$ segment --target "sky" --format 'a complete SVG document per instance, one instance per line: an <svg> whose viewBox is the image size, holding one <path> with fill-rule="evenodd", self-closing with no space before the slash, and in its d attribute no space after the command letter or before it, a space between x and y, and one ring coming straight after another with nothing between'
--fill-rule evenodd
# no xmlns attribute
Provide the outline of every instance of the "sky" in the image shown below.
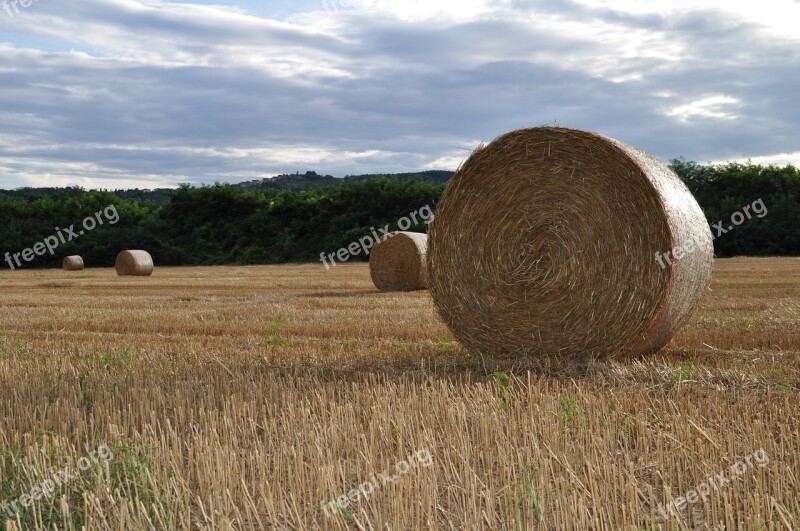
<svg viewBox="0 0 800 531"><path fill-rule="evenodd" d="M155 0L0 0L0 188L31 186L77 186L112 189L173 187L183 183L243 182L283 173L314 171L335 176L434 169L455 170L475 147L513 129L549 124L593 130L638 147L666 161L680 156L700 163L738 161L800 165L800 0L692 0L299 0L222 0L181 3Z"/></svg>

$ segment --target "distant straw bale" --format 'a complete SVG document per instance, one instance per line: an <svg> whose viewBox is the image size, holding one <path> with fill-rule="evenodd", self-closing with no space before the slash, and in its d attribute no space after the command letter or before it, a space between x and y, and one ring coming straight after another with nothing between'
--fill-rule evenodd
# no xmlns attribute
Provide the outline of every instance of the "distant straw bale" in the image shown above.
<svg viewBox="0 0 800 531"><path fill-rule="evenodd" d="M148 252L142 250L122 251L117 257L115 266L118 276L148 276L152 275L154 269L154 265L152 257Z"/></svg>
<svg viewBox="0 0 800 531"><path fill-rule="evenodd" d="M370 255L370 273L375 286L382 291L406 291L426 289L428 285L428 281L426 257L428 240L426 234L407 232L396 232L381 239L373 248Z"/></svg>
<svg viewBox="0 0 800 531"><path fill-rule="evenodd" d="M73 255L64 258L62 263L64 271L80 271L84 269L84 262L81 256Z"/></svg>

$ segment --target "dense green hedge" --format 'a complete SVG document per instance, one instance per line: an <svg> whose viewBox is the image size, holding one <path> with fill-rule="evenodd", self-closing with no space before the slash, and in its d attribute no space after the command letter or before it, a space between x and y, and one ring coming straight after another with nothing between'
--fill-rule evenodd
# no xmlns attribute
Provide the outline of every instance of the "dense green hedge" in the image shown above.
<svg viewBox="0 0 800 531"><path fill-rule="evenodd" d="M724 234L717 236L718 230L713 230L715 254L721 257L741 255L763 256L772 255L783 255L800 256L800 171L791 165L786 167L732 164L717 166L704 166L681 160L673 160L671 166L684 180L700 204L710 224L721 222L724 229L730 227L731 216L760 199L768 211L761 219L755 216Z"/></svg>
<svg viewBox="0 0 800 531"><path fill-rule="evenodd" d="M71 254L80 254L88 266L111 266L119 250L140 248L150 251L159 265L191 265L276 263L320 260L321 252L332 253L389 223L392 230L396 230L398 220L426 205L434 206L444 186L415 180L402 182L384 177L358 182L350 182L325 190L292 192L288 191L251 190L229 185L219 185L198 188L182 187L171 193L167 203L123 199L113 193L69 189L38 197L34 194L21 198L0 195L0 207L4 222L0 226L0 253L17 253L55 233L55 229L75 225L76 232L85 218L114 204L120 220L114 225L107 222L73 241L59 247L53 257L47 254L27 263L24 267L58 267L62 257ZM421 221L408 230L424 232L427 227ZM5 262L0 262L5 269L10 266Z"/></svg>
<svg viewBox="0 0 800 531"><path fill-rule="evenodd" d="M120 220L114 225L107 222L73 241L60 245L53 255L38 256L23 267L58 267L64 255L81 254L88 266L111 266L119 250L139 248L150 250L159 265L247 264L318 261L322 252L331 253L388 224L395 230L397 220L427 205L434 207L445 186L428 182L377 177L373 179L344 182L338 186L307 191L256 190L227 185L192 188L185 186L173 191L110 193L71 188L57 191L0 194L0 253L18 253L54 234L56 227L80 227L83 219L114 205ZM761 217L754 216L714 240L716 256L749 255L800 255L800 174L796 168L748 165L704 166L676 159L671 165L693 191L711 224L720 221L728 228L731 215L760 200L767 212ZM409 230L425 231L425 224L419 223ZM4 260L0 265L9 268Z"/></svg>

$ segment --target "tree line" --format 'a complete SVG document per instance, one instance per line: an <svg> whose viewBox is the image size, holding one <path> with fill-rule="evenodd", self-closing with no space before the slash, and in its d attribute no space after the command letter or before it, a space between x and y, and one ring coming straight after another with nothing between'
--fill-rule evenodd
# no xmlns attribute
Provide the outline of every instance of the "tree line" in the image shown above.
<svg viewBox="0 0 800 531"><path fill-rule="evenodd" d="M267 264L318 261L321 253L332 253L387 224L397 230L396 221L428 204L434 208L445 187L441 174L430 180L377 175L369 178L343 180L335 185L305 189L282 189L220 185L197 187L183 186L173 190L87 191L79 188L0 191L0 253L17 253L52 235L56 227L78 226L84 218L113 205L119 214L118 223L99 225L90 232L59 247L55 256L43 255L25 267L59 267L63 256L79 253L89 266L111 266L119 250L148 249L159 265ZM740 164L708 166L677 159L670 166L684 180L704 210L710 226L760 199L769 213L761 217L750 219L713 241L718 257L783 255L800 256L800 173L792 166L781 167ZM424 232L427 226L421 222L408 230Z"/></svg>

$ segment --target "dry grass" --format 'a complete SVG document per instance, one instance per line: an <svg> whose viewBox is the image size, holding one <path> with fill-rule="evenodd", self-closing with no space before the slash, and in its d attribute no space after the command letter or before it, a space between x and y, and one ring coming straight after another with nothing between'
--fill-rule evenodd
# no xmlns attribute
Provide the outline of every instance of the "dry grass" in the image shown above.
<svg viewBox="0 0 800 531"><path fill-rule="evenodd" d="M63 467L105 442L116 458L88 471L58 492L57 500L39 500L6 529L657 529L800 529L800 399L800 259L737 259L717 261L711 290L688 325L656 357L630 362L596 362L568 369L547 360L473 358L453 340L437 317L428 292L380 293L372 286L367 265L341 265L327 272L320 266L163 268L152 278L116 277L113 270L0 273L0 503L30 491L49 467ZM768 467L751 469L684 515L662 524L655 505L682 494L760 448L771 458ZM336 498L426 446L434 457L431 468L418 468L331 518L326 518L319 502Z"/></svg>

